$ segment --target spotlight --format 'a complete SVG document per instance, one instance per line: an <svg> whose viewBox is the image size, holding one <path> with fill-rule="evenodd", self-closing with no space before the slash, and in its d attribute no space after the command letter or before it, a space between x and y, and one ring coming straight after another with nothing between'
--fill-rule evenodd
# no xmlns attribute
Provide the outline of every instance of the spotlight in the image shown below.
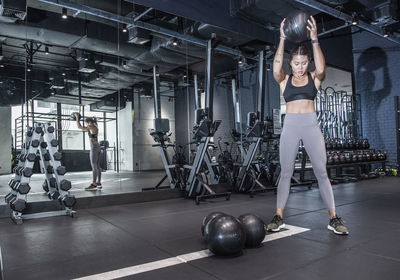
<svg viewBox="0 0 400 280"><path fill-rule="evenodd" d="M179 44L178 39L174 38L173 38L172 43L175 47L176 46Z"/></svg>
<svg viewBox="0 0 400 280"><path fill-rule="evenodd" d="M127 64L126 60L123 60L122 63L122 67L124 67L124 69L127 65Z"/></svg>
<svg viewBox="0 0 400 280"><path fill-rule="evenodd" d="M100 80L100 74L98 73L96 73L96 80Z"/></svg>
<svg viewBox="0 0 400 280"><path fill-rule="evenodd" d="M184 75L183 78L186 78L188 76Z"/></svg>
<svg viewBox="0 0 400 280"><path fill-rule="evenodd" d="M388 30L385 28L383 28L383 37L386 38L390 36L388 35L390 35Z"/></svg>
<svg viewBox="0 0 400 280"><path fill-rule="evenodd" d="M240 58L239 56L238 64L241 66L245 64L245 58L241 56Z"/></svg>
<svg viewBox="0 0 400 280"><path fill-rule="evenodd" d="M67 19L68 17L67 12L67 8L63 7L62 9L61 18L63 19Z"/></svg>
<svg viewBox="0 0 400 280"><path fill-rule="evenodd" d="M64 70L62 73L62 76L66 76L66 74Z"/></svg>
<svg viewBox="0 0 400 280"><path fill-rule="evenodd" d="M48 55L49 53L49 47L47 46L45 46L45 54Z"/></svg>
<svg viewBox="0 0 400 280"><path fill-rule="evenodd" d="M31 70L32 70L30 65L28 65L26 70L27 72L31 72Z"/></svg>
<svg viewBox="0 0 400 280"><path fill-rule="evenodd" d="M126 33L128 31L127 26L128 25L124 24L123 23L122 32Z"/></svg>
<svg viewBox="0 0 400 280"><path fill-rule="evenodd" d="M0 68L4 68L5 67L3 63L1 61L0 63Z"/></svg>
<svg viewBox="0 0 400 280"><path fill-rule="evenodd" d="M357 15L356 13L353 13L352 18L352 25L357 25L358 24L358 20Z"/></svg>
<svg viewBox="0 0 400 280"><path fill-rule="evenodd" d="M55 91L53 90L51 90L50 93L50 95L54 96L55 95Z"/></svg>

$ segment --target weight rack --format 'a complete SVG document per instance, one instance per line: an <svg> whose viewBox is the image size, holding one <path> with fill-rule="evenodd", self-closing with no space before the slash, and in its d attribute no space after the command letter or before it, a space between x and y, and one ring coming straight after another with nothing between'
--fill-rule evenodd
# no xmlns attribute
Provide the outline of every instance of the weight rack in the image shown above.
<svg viewBox="0 0 400 280"><path fill-rule="evenodd" d="M71 181L64 179L66 168L61 165L62 154L57 150L58 142L54 135L55 128L49 123L35 123L33 128L28 128L19 159L18 165L13 170L16 176L8 182L11 189L10 193L6 195L5 200L12 210L11 215L11 219L17 224L22 224L23 220L29 219L65 215L72 216L77 212L72 209L76 202L75 197L68 192L71 188ZM44 173L46 178L43 184L43 188L51 200L59 200L63 210L29 214L22 214L27 206L27 195L31 188L29 184L30 178L33 174L33 167L35 160L39 154L40 171Z"/></svg>

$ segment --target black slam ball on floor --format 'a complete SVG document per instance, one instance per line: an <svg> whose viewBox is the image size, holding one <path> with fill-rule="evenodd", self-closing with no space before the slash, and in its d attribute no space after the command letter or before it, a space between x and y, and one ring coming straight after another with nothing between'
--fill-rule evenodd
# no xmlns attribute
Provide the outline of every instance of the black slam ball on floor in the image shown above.
<svg viewBox="0 0 400 280"><path fill-rule="evenodd" d="M284 33L288 40L293 42L298 43L302 42L308 39L309 35L309 33L307 29L307 20L309 19L309 15L306 13L299 11L301 12L296 12L291 14L287 17L286 18L284 26Z"/></svg>
<svg viewBox="0 0 400 280"><path fill-rule="evenodd" d="M240 222L241 222L246 233L246 244L245 242L246 247L259 247L264 239L266 234L264 222L258 217L256 215L250 214L244 214L238 217L238 218Z"/></svg>
<svg viewBox="0 0 400 280"><path fill-rule="evenodd" d="M216 217L223 215L227 215L221 212L212 212L208 214L208 215L203 218L201 231L203 236L206 236L206 234L205 230L206 226L210 221Z"/></svg>
<svg viewBox="0 0 400 280"><path fill-rule="evenodd" d="M234 217L226 215L227 216L220 216L216 217L210 221L207 225L209 230L208 235L206 240L208 243L208 249L216 255L226 256L230 255L234 255L240 253L244 247L246 239L246 234L242 225L239 220Z"/></svg>

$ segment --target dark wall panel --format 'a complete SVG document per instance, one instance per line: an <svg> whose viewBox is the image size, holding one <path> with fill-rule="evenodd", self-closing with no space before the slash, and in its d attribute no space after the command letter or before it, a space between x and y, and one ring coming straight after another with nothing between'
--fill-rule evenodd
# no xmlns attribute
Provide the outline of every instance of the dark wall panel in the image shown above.
<svg viewBox="0 0 400 280"><path fill-rule="evenodd" d="M400 81L400 66L398 62L400 59L400 47L389 41L366 32L362 32L354 35L353 41L354 47L355 83L356 93L361 95L362 120L363 136L369 138L372 148L379 148L387 150L390 164L396 165L396 144L395 125L394 96L399 95Z"/></svg>

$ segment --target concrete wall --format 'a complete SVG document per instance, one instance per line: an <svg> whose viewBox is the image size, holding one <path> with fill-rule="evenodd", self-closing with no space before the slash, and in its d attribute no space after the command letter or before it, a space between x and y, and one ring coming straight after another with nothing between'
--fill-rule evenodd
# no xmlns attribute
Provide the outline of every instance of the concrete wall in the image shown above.
<svg viewBox="0 0 400 280"><path fill-rule="evenodd" d="M0 132L1 130L0 137L1 148L0 151L0 174L7 174L11 173L11 145L12 140L11 129L11 107L0 107Z"/></svg>
<svg viewBox="0 0 400 280"><path fill-rule="evenodd" d="M398 62L400 59L400 51L397 45L386 40L366 32L354 34L353 39L354 48L355 82L355 87L356 93L361 95L362 123L362 130L363 136L369 139L372 148L382 149L386 149L388 153L388 159L391 165L396 165L396 143L394 101L394 96L399 95L398 89L400 88L400 66Z"/></svg>
<svg viewBox="0 0 400 280"><path fill-rule="evenodd" d="M127 102L126 107L118 112L118 122L119 144L119 155L120 171L133 171L133 138L132 140L133 129L132 102ZM110 133L114 133L111 130Z"/></svg>
<svg viewBox="0 0 400 280"><path fill-rule="evenodd" d="M155 143L153 139L150 135L149 130L153 128L154 110L154 102L153 98L142 97L136 94L134 98L134 114L133 137L133 171L154 170L159 170L164 168L161 159L160 153L158 147L151 147ZM175 113L174 102L167 97L161 97L161 117L170 119L170 131L172 132L171 143L175 143ZM171 150L171 156L173 154Z"/></svg>

